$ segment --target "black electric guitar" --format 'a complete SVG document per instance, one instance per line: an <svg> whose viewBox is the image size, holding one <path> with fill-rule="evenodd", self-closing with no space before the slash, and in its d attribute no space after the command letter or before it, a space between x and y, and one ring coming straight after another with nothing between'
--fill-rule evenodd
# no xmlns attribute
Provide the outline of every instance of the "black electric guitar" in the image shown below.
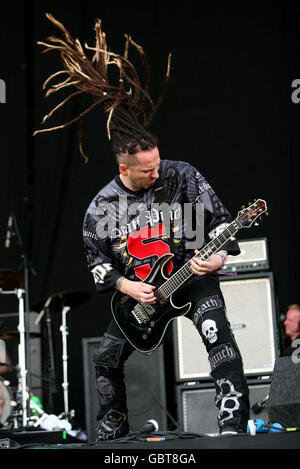
<svg viewBox="0 0 300 469"><path fill-rule="evenodd" d="M159 346L164 336L170 322L177 317L187 314L191 307L191 302L181 306L176 306L172 300L172 296L188 279L194 275L190 268L190 260L177 271L169 277L164 274L164 268L166 264L173 256L170 252L159 258L154 265L144 282L151 284L156 286L155 292L156 300L156 304L151 304L139 303L128 295L125 295L118 291L113 296L111 302L111 308L114 319L125 336L134 348L142 352L149 353ZM242 228L249 228L260 215L267 210L266 202L262 200L258 199L251 205L239 212L237 218L230 224L216 237L201 249L194 257L198 257L203 260L208 259L211 255L220 250L223 245Z"/></svg>

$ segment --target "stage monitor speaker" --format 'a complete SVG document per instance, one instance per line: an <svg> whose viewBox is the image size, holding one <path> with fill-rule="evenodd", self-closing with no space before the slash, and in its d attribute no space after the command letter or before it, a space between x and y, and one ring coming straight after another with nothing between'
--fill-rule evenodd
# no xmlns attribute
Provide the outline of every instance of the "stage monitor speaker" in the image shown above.
<svg viewBox="0 0 300 469"><path fill-rule="evenodd" d="M223 273L233 272L242 273L258 271L265 271L269 270L269 260L267 242L267 238L255 238L257 239L239 240L239 245L241 253L237 256L229 256L222 270Z"/></svg>
<svg viewBox="0 0 300 469"><path fill-rule="evenodd" d="M134 351L125 364L125 379L127 390L128 420L129 418L130 431L139 431L148 419L154 419L158 422L160 430L167 430L167 424L166 395L165 388L165 380L163 346L161 346L149 355ZM99 343L99 338L85 338L82 340L83 350L83 363L85 402L86 429L89 441L95 441L97 424L96 417L98 410L98 402L96 390L96 381L94 365L92 358L98 347Z"/></svg>
<svg viewBox="0 0 300 469"><path fill-rule="evenodd" d="M273 370L277 352L277 337L274 289L272 272L261 274L245 274L221 280L220 284L226 305L228 319L243 358L245 374L252 377L270 374ZM174 345L176 368L176 382L210 379L210 368L205 347L199 334L191 321L183 315L174 321Z"/></svg>
<svg viewBox="0 0 300 469"><path fill-rule="evenodd" d="M277 422L281 423L284 427L300 427L300 365L299 360L300 344L295 349L295 356L279 357L276 361L271 381L270 394L267 409L268 407L269 421L274 423Z"/></svg>
<svg viewBox="0 0 300 469"><path fill-rule="evenodd" d="M187 432L204 434L209 435L214 435L219 433L219 429L217 421L218 408L215 403L215 396L216 392L214 387L209 387L203 384L201 385L179 385L177 388L178 420L182 431ZM268 396L270 387L270 380L265 379L253 380L252 385L248 381L250 405L250 419L261 419L267 421L267 411L264 402ZM259 407L259 412L255 413L252 408L254 406L255 411Z"/></svg>

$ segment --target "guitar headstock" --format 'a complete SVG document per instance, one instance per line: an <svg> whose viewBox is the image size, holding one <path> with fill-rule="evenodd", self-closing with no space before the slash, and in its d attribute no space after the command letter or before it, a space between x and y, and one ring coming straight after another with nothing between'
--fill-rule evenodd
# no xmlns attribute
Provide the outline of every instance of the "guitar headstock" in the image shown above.
<svg viewBox="0 0 300 469"><path fill-rule="evenodd" d="M260 199L256 199L255 202L238 212L238 216L237 218L240 224L244 227L248 227L252 226L252 225L258 217L260 217L263 213L267 211L267 205L265 201Z"/></svg>

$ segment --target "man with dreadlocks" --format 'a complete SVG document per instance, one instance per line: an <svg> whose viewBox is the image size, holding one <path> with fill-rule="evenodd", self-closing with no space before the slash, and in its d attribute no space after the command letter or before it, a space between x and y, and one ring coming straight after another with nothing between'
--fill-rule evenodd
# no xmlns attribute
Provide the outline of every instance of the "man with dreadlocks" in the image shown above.
<svg viewBox="0 0 300 469"><path fill-rule="evenodd" d="M77 89L45 118L50 116L73 96L83 93L90 93L94 98L94 103L76 118L66 124L40 131L36 133L62 128L76 121L80 121L96 105L101 103L107 116L107 131L118 166L119 174L94 196L86 212L83 227L83 237L88 266L94 278L96 288L99 293L118 290L143 305L153 305L157 302L156 287L146 280L156 260L167 253L172 253L173 257L166 265L167 274L175 272L185 263L190 261L191 278L180 287L180 304L191 301L192 307L187 315L194 323L206 347L211 367L211 374L216 387L216 403L219 409L218 420L221 434L232 434L246 431L249 414L249 393L243 370L242 359L226 316L226 310L218 278L218 271L223 265L228 255L236 255L240 253L237 241L231 237L219 251L202 261L188 245L187 226L172 207L182 207L188 202L196 215L198 203L204 207L204 219L195 218L199 222L204 223L208 238L214 239L231 221L231 216L208 183L196 168L185 162L161 159L157 139L147 129L160 104L169 77L170 67L170 55L168 60L167 77L158 102L154 105L149 94L148 66L142 49L127 35L124 56L107 51L105 34L101 30L101 21L96 22L96 43L94 48L84 46L88 50L94 50L92 62L88 59L78 39L74 40L62 24L55 20L50 14L46 16L64 32L66 40L49 37L50 44L41 43L49 50L55 49L60 51L64 69L51 76L47 81L60 74L68 74L65 81L52 87L48 93L72 85ZM100 337L99 346L93 358L96 372L99 403L97 441L105 441L118 438L127 434L129 427L124 376L124 363L135 349L112 318L105 333ZM142 58L147 77L145 87L141 86L138 74L128 57L129 46L135 47ZM167 202L171 216L171 230L168 234L161 213L155 218L152 208L156 201ZM107 68L111 65L118 67L120 74L117 86L108 82ZM214 337L205 333L210 325L214 326ZM147 118L145 110L149 104L151 111ZM140 208L141 213L131 210L132 206ZM109 225L106 231L104 221Z"/></svg>

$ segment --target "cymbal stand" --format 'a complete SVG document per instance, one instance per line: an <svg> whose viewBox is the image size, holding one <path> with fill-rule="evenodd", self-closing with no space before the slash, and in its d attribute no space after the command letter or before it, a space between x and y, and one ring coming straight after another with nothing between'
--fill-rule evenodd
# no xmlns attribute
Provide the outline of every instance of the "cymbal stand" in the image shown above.
<svg viewBox="0 0 300 469"><path fill-rule="evenodd" d="M49 355L49 364L48 368L49 380L49 389L48 387L49 395L49 409L50 413L54 413L54 408L53 395L57 392L56 387L56 376L55 365L53 345L52 328L52 324L50 312L48 307L49 306L45 307L46 317L46 322L48 339Z"/></svg>
<svg viewBox="0 0 300 469"><path fill-rule="evenodd" d="M17 219L14 213L11 214L13 220L12 227L12 235L15 239L15 241L19 249L20 256L21 260L21 265L19 266L23 268L24 276L24 301L23 299L24 308L27 316L27 318L30 310L29 301L29 274L34 275L32 276L38 275L29 260L25 250L24 245L18 224ZM29 365L29 369L31 368L30 363L31 358L30 357L30 351L28 348L27 354L28 363ZM27 383L30 393L31 385L31 378L29 378L30 382ZM30 342L31 341L27 340L27 347L29 347ZM26 338L29 339L29 336Z"/></svg>
<svg viewBox="0 0 300 469"><path fill-rule="evenodd" d="M49 361L48 370L48 393L49 403L48 401L49 412L52 413L54 412L53 394L57 393L56 382L55 365L53 344L52 327L52 323L50 311L50 306L52 299L51 294L46 301L40 313L35 321L36 326L40 321L46 313L46 322L48 341L48 349L49 347L48 356Z"/></svg>
<svg viewBox="0 0 300 469"><path fill-rule="evenodd" d="M68 389L69 385L68 380L68 361L67 342L68 330L67 323L66 319L68 311L70 310L70 306L64 306L62 310L62 324L60 328L62 335L62 341L63 351L62 355L63 365L63 383L62 383L64 399L64 415L68 420L70 416L73 416L74 412L69 410Z"/></svg>
<svg viewBox="0 0 300 469"><path fill-rule="evenodd" d="M25 311L28 318L28 315L30 310L29 303L29 274L38 275L29 260L25 250L24 245L16 217L14 213L12 213L12 229L11 234L14 238L19 250L21 261L21 266L24 272L24 289L18 289L17 294L19 301L19 325L18 327L20 335L19 352L20 379L19 386L22 397L22 421L24 428L27 424L27 403L28 397L27 388L30 394L31 391L31 380L28 384L27 382L26 358L28 358L29 368L31 368L30 363L30 351L29 349L26 357L26 343L25 334L29 340L28 332L26 332L25 321ZM27 339L27 348L31 342Z"/></svg>
<svg viewBox="0 0 300 469"><path fill-rule="evenodd" d="M24 290L18 289L19 309L19 323L18 328L20 336L19 351L19 356L20 378L19 387L21 392L22 400L21 398L22 417L22 421L23 427L27 427L27 403L28 399L27 386L27 380L26 357L26 349L25 332L26 334L25 325L24 302Z"/></svg>

